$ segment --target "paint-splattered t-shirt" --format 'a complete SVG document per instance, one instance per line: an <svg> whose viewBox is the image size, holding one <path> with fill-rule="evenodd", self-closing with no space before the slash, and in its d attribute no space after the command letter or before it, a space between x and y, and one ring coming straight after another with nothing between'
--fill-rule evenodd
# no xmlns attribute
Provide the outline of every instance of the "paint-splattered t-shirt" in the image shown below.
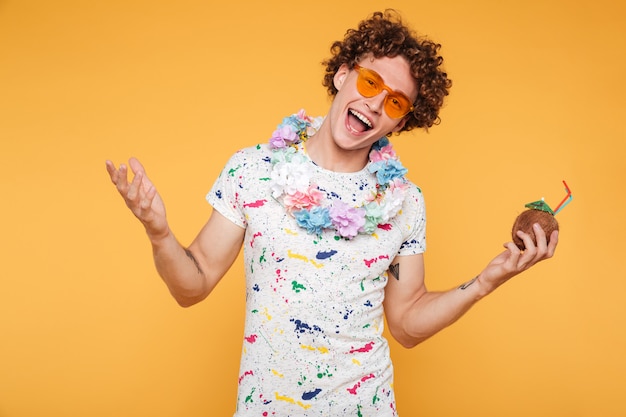
<svg viewBox="0 0 626 417"><path fill-rule="evenodd" d="M384 417L397 415L393 391L393 370L387 341L383 336L383 301L388 267L395 256L423 253L425 249L425 215L422 193L411 183L400 213L387 224L380 226L373 235L359 235L351 240L338 238L332 230L325 231L321 236L313 235L298 227L293 217L273 198L270 190L271 152L266 144L240 150L233 155L207 196L209 203L224 216L245 229L244 258L246 277L246 318L241 359L236 417L297 416L345 416ZM316 166L312 180L330 199L339 198L356 206L362 204L365 193L375 187L376 179L366 168L356 173L335 173Z"/></svg>

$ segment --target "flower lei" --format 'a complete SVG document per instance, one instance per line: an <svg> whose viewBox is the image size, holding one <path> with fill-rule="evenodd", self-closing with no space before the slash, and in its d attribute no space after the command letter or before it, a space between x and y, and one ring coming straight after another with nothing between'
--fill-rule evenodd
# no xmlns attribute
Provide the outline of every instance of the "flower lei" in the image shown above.
<svg viewBox="0 0 626 417"><path fill-rule="evenodd" d="M311 118L301 111L283 119L270 139L269 145L273 152L271 160L273 166L270 184L273 197L282 202L287 211L296 219L297 224L309 233L320 235L324 229L334 229L338 235L346 239L352 239L358 234L373 234L378 227L388 223L401 209L408 184L404 176L408 171L400 162L388 139L384 137L373 145L369 155L368 169L377 178L376 191L367 192L363 203L357 207L352 206L337 199L327 202L326 194L311 182L312 168L307 157L298 151L296 145L305 141L318 130L323 121L323 117Z"/></svg>

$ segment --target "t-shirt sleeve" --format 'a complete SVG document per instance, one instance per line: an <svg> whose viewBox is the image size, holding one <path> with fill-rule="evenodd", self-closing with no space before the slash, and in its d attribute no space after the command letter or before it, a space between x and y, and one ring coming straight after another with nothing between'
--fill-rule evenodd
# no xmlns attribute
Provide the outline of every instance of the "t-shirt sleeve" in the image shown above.
<svg viewBox="0 0 626 417"><path fill-rule="evenodd" d="M245 164L243 154L240 150L231 157L214 183L210 191L206 196L206 200L216 210L228 219L237 225L244 228L248 225L239 200L239 191L241 188L242 175L241 171Z"/></svg>
<svg viewBox="0 0 626 417"><path fill-rule="evenodd" d="M398 252L399 256L413 255L417 254L424 253L426 249L426 218L424 198L420 189L416 186L411 184L406 197L399 220L402 222L401 226L406 232L406 236Z"/></svg>

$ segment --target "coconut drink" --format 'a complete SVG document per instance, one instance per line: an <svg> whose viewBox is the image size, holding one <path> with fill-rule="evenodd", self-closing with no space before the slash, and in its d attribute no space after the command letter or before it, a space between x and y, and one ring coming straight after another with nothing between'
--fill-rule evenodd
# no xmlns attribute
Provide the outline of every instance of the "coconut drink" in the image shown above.
<svg viewBox="0 0 626 417"><path fill-rule="evenodd" d="M521 250L525 250L525 245L522 239L517 236L517 231L520 230L529 235L536 246L536 237L533 228L533 224L537 223L541 226L545 233L548 243L552 232L559 229L559 224L555 217L557 213L563 209L572 199L572 194L564 180L563 182L567 191L567 195L554 211L549 206L543 199L529 203L524 206L528 209L518 215L512 228L512 238L515 245Z"/></svg>

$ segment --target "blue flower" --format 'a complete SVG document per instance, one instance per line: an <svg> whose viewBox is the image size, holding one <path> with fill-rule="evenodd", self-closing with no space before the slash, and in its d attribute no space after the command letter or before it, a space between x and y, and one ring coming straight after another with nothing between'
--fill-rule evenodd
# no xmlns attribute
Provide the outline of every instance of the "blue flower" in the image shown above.
<svg viewBox="0 0 626 417"><path fill-rule="evenodd" d="M372 149L377 150L379 150L386 146L390 143L389 139L385 136L383 137L382 137L376 142L372 145Z"/></svg>
<svg viewBox="0 0 626 417"><path fill-rule="evenodd" d="M308 233L313 234L321 235L324 228L328 228L332 226L329 210L324 207L319 206L309 210L305 209L293 212L295 218L298 225L306 230Z"/></svg>
<svg viewBox="0 0 626 417"><path fill-rule="evenodd" d="M301 118L296 114L283 118L282 124L291 126L295 129L294 130L298 132L305 131L306 129L309 125L308 121Z"/></svg>
<svg viewBox="0 0 626 417"><path fill-rule="evenodd" d="M402 164L399 160L391 159L389 160L376 162L371 164L369 168L370 172L376 173L378 183L382 185L386 185L392 181L397 178L403 177L408 171Z"/></svg>

